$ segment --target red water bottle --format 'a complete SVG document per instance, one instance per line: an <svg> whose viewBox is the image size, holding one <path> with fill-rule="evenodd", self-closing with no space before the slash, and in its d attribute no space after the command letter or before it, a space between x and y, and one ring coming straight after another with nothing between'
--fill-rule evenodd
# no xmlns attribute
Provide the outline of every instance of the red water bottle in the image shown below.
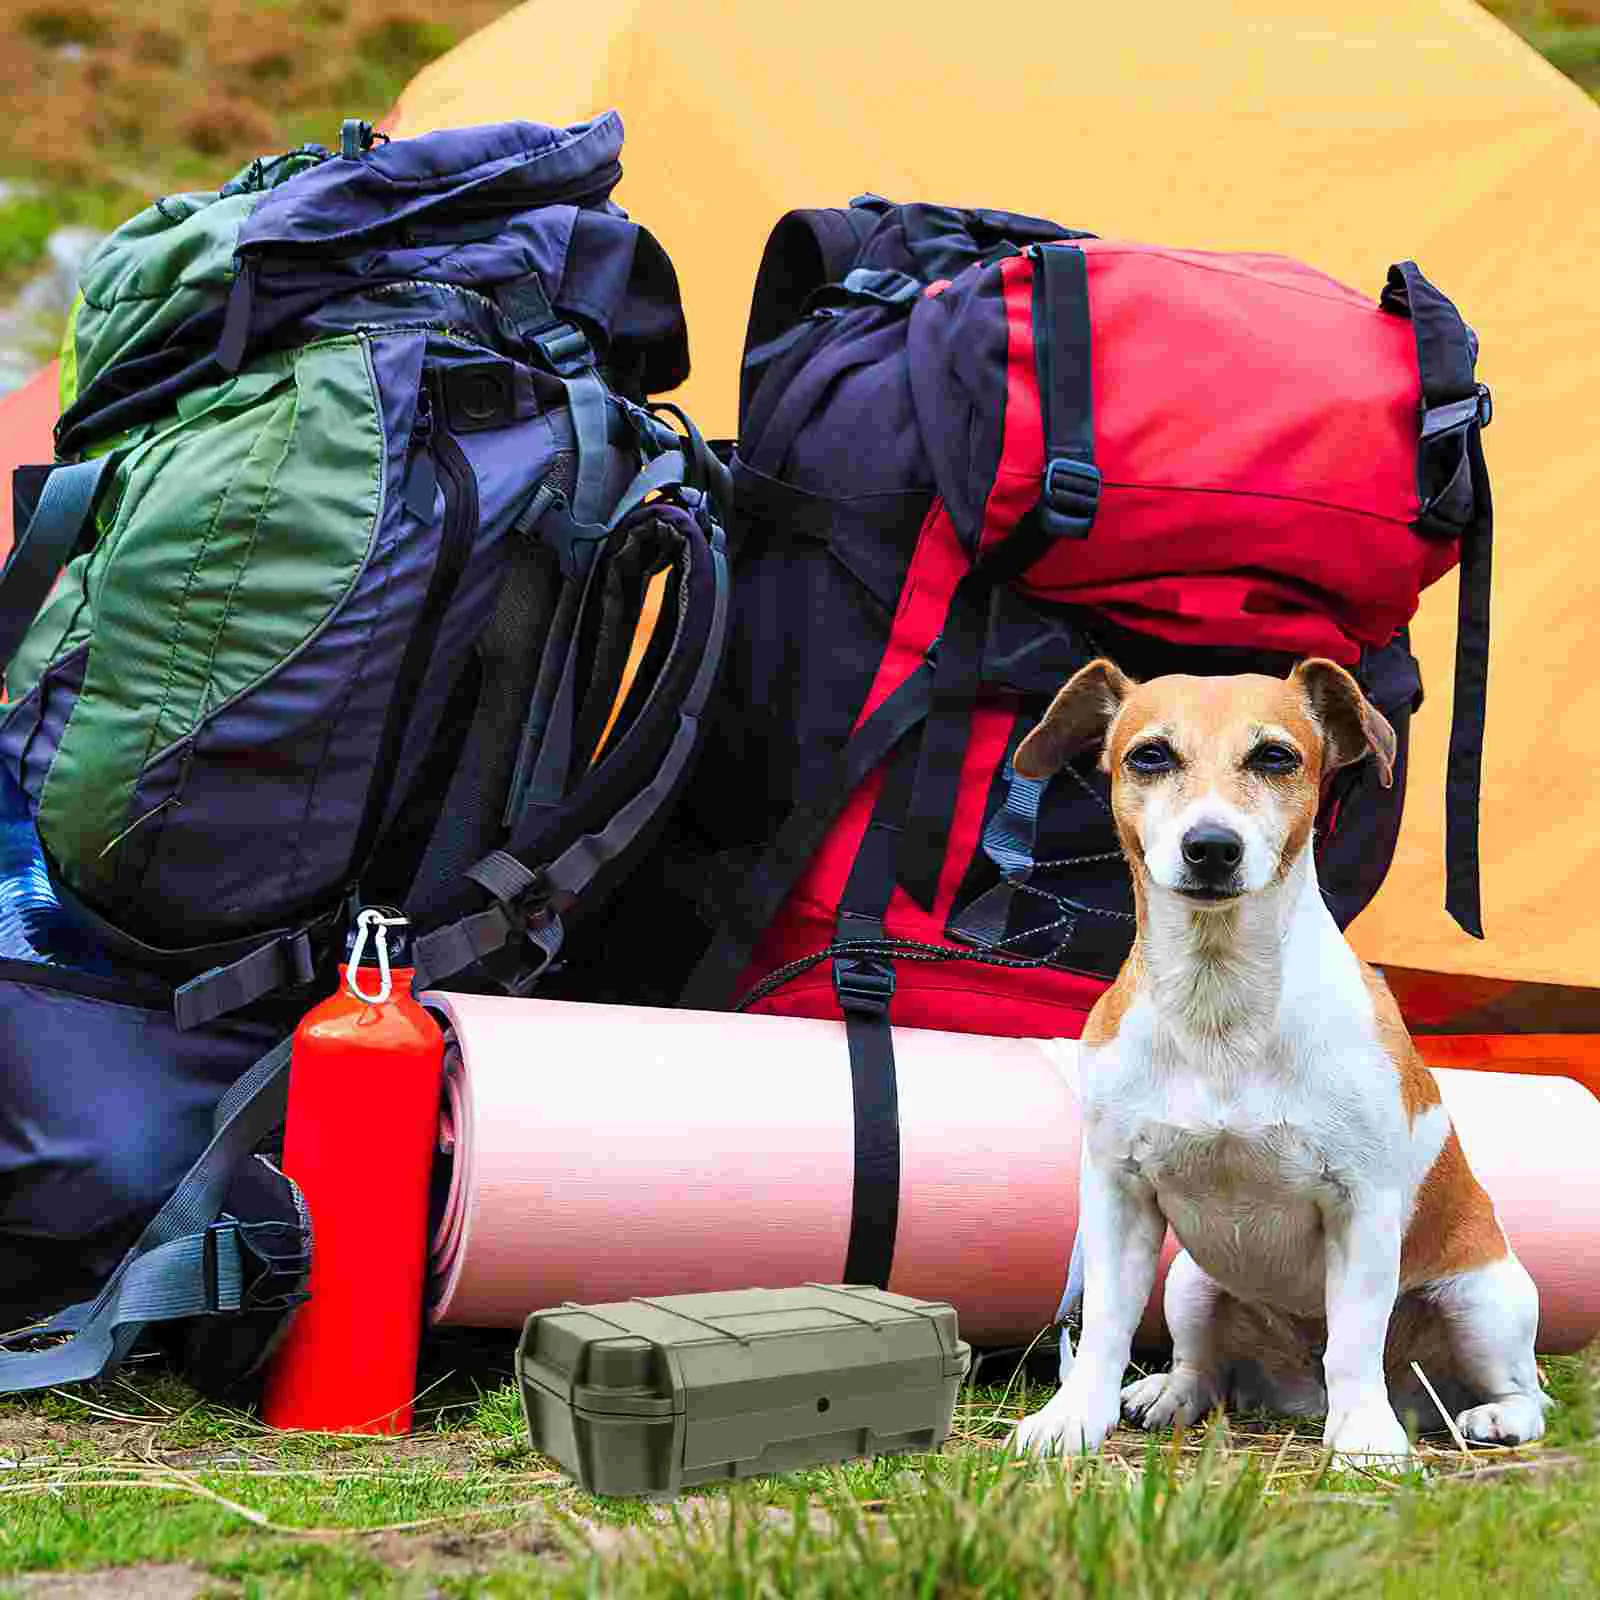
<svg viewBox="0 0 1600 1600"><path fill-rule="evenodd" d="M438 1024L411 996L412 977L405 919L392 912L370 908L359 913L336 993L303 1017L292 1046L283 1168L302 1190L311 1218L312 1246L309 1298L293 1316L267 1377L261 1414L276 1428L403 1434L410 1431L423 1312L431 1169L438 1136L444 1038Z"/></svg>

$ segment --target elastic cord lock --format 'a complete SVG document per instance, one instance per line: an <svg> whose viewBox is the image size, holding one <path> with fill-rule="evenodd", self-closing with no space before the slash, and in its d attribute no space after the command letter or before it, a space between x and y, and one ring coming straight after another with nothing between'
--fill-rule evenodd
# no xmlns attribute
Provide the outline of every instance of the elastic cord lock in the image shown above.
<svg viewBox="0 0 1600 1600"><path fill-rule="evenodd" d="M368 908L359 912L346 956L346 987L352 996L368 1004L382 1004L390 998L392 991L392 964L403 965L410 961L410 943L407 934L396 931L409 927L408 919L390 908ZM376 967L379 973L379 987L377 994L369 994L363 990L358 980L362 967Z"/></svg>

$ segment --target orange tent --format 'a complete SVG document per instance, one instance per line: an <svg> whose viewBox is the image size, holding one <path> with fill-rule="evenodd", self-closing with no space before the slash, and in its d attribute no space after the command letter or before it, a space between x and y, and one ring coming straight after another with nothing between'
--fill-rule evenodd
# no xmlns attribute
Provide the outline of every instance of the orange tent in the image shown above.
<svg viewBox="0 0 1600 1600"><path fill-rule="evenodd" d="M875 7L815 0L803 11L695 0L528 0L417 76L386 123L397 136L514 117L564 124L616 106L628 127L620 201L663 240L682 279L696 367L680 398L709 434L733 432L740 344L754 271L769 227L788 207L841 203L859 191L1048 214L1104 234L1295 255L1376 294L1390 261L1414 256L1478 329L1497 416L1485 439L1497 507L1493 659L1482 805L1486 942L1468 939L1443 912L1443 784L1456 611L1453 578L1426 595L1413 630L1429 700L1416 720L1406 823L1387 886L1352 931L1359 950L1386 968L1417 1028L1567 1036L1519 1043L1525 1059L1574 1064L1600 1033L1600 805L1589 785L1600 760L1600 654L1590 633L1600 589L1586 546L1600 496L1600 378L1593 352L1600 236L1600 108L1471 0L1350 0L1334 10L1310 0L1149 0L1137 11L1052 0L1017 0L986 25L950 0L893 0ZM0 464L48 458L47 378L0 404Z"/></svg>

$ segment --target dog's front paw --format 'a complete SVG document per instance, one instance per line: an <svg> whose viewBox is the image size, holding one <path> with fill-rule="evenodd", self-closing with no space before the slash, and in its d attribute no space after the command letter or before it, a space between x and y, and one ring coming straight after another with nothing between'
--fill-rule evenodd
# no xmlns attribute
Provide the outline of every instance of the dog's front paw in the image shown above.
<svg viewBox="0 0 1600 1600"><path fill-rule="evenodd" d="M1187 1427L1204 1418L1216 1404L1219 1397L1213 1384L1201 1373L1191 1368L1184 1367L1142 1379L1124 1388L1121 1395L1123 1416L1147 1430L1156 1431L1176 1424Z"/></svg>
<svg viewBox="0 0 1600 1600"><path fill-rule="evenodd" d="M1115 1400L1107 1407L1089 1405L1063 1388L1040 1411L1024 1419L1012 1434L1007 1447L1013 1454L1043 1455L1073 1455L1097 1451L1117 1421Z"/></svg>
<svg viewBox="0 0 1600 1600"><path fill-rule="evenodd" d="M1507 1445L1518 1445L1532 1442L1542 1437L1545 1431L1545 1402L1542 1397L1515 1395L1463 1411L1456 1419L1456 1426L1464 1438L1475 1443Z"/></svg>
<svg viewBox="0 0 1600 1600"><path fill-rule="evenodd" d="M1324 1438L1339 1463L1365 1466L1397 1464L1397 1460L1412 1456L1412 1446L1404 1428L1385 1397L1356 1407L1340 1418L1330 1415Z"/></svg>

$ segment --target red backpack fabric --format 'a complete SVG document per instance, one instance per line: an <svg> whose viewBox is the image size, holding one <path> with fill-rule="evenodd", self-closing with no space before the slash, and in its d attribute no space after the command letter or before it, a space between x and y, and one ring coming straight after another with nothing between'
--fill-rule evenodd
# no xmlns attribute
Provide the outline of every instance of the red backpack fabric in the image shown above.
<svg viewBox="0 0 1600 1600"><path fill-rule="evenodd" d="M1002 1035L1075 1036L1132 944L1133 898L1093 751L1045 784L1017 776L1009 758L1067 676L1099 654L1132 675L1286 673L1307 654L1340 660L1395 727L1399 748L1394 788L1382 789L1372 762L1342 769L1324 792L1316 839L1319 884L1345 926L1382 885L1401 825L1409 723L1422 689L1405 628L1423 588L1460 562L1462 599L1448 785L1447 906L1466 930L1479 934L1476 838L1492 512L1479 434L1490 416L1473 333L1412 262L1395 267L1376 301L1292 261L1097 240L1043 219L865 199L844 210L791 213L771 236L753 299L734 472L738 556L728 654L706 747L637 915L623 907L606 950L620 999L654 999L701 954L679 1003L846 1019L857 1107L857 1189L847 1279L885 1283L892 1252L898 1169L891 1023ZM580 993L604 995L603 975L587 972Z"/></svg>

